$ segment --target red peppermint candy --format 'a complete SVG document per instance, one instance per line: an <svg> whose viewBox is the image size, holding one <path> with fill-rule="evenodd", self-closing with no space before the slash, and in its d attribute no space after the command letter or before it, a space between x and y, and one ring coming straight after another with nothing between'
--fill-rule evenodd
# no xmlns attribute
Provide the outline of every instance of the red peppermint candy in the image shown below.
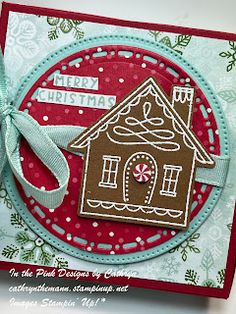
<svg viewBox="0 0 236 314"><path fill-rule="evenodd" d="M151 176L151 170L146 164L142 163L137 165L136 165L133 171L133 175L136 181L140 183L145 183L149 181Z"/></svg>

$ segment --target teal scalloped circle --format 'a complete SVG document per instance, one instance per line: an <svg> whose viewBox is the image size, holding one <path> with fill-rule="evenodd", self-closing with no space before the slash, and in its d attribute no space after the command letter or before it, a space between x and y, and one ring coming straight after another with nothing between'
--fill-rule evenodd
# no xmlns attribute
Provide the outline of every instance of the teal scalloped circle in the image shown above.
<svg viewBox="0 0 236 314"><path fill-rule="evenodd" d="M107 36L88 38L63 47L46 57L41 63L37 65L25 79L17 92L15 104L18 109L27 92L36 80L47 70L53 65L68 56L79 51L97 46L109 45L127 45L148 50L160 54L174 62L185 70L195 81L204 93L213 109L219 132L221 153L229 157L229 138L225 119L219 103L216 96L207 83L194 67L174 51L158 43L151 42L144 39L127 36L112 36ZM167 242L150 249L139 252L123 254L109 255L94 253L81 250L70 245L59 239L43 227L30 213L27 209L19 194L15 184L14 178L9 166L6 166L3 175L4 182L10 197L15 208L31 229L43 239L63 252L87 261L106 264L123 264L143 261L165 253L185 240L198 229L210 214L220 197L222 189L214 187L211 193L200 212L191 222L187 231L183 231L179 233L172 239Z"/></svg>

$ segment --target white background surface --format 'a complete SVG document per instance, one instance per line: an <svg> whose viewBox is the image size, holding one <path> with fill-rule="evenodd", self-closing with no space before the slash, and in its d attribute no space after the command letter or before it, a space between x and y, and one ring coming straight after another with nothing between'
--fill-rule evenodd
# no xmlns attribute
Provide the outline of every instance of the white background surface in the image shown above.
<svg viewBox="0 0 236 314"><path fill-rule="evenodd" d="M9 287L25 283L29 285L38 285L44 282L48 285L56 285L70 284L71 287L80 283L73 281L68 282L60 279L37 280L27 279L10 279L8 272L0 271L0 312L3 314L19 313L17 314L26 313L35 314L43 312L52 314L83 313L124 313L137 314L141 313L180 314L231 314L235 313L236 303L236 281L234 284L230 297L227 301L208 298L184 295L141 289L130 288L128 293L122 294L98 295L93 295L93 297L106 297L107 301L103 304L98 305L96 308L86 309L79 305L74 308L40 308L40 306L32 307L27 310L22 307L13 307L9 306L11 297L15 297L24 301L37 301L40 305L41 299L48 298L59 301L70 300L75 301L80 304L77 298L87 297L78 293L56 294L54 293L25 295L21 294L13 296L9 291ZM55 8L120 18L126 19L179 25L232 32L236 32L235 14L236 10L236 0L231 0L218 1L214 0L147 0L143 1L133 0L92 0L88 1L84 0L17 0L12 0L8 2Z"/></svg>

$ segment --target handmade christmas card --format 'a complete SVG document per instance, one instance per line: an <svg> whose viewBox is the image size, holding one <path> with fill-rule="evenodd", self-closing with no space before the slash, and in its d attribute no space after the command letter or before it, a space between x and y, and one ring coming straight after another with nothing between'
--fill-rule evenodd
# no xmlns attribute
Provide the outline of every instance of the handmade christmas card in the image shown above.
<svg viewBox="0 0 236 314"><path fill-rule="evenodd" d="M1 221L0 226L0 252L1 268L23 270L26 266L37 273L38 268L70 275L86 273L86 280L95 280L95 271L100 274L98 281L149 288L227 298L230 292L234 273L236 253L236 221L234 217L236 186L235 182L236 122L236 34L173 26L126 21L75 13L3 3L0 39L3 53L0 57L0 171L1 175L0 198Z"/></svg>

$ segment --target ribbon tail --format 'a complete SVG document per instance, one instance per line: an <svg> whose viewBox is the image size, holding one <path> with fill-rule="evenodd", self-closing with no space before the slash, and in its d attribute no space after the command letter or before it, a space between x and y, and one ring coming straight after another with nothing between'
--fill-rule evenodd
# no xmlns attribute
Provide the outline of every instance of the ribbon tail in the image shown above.
<svg viewBox="0 0 236 314"><path fill-rule="evenodd" d="M62 202L67 188L69 177L69 168L66 160L64 156L57 146L53 142L36 121L24 112L16 112L12 118L8 117L6 119L7 128L5 138L5 142L6 152L9 164L14 174L27 193L37 200L39 203L48 208L57 208ZM20 132L29 144L33 151L44 164L48 168L58 181L59 187L55 189L48 191L43 190L33 185L25 178L21 167L19 149L19 140L17 136L17 132Z"/></svg>
<svg viewBox="0 0 236 314"><path fill-rule="evenodd" d="M198 182L218 187L224 187L228 172L230 157L226 156L223 156L211 155L215 163L215 167L211 169L205 168L197 168L195 181L196 180Z"/></svg>
<svg viewBox="0 0 236 314"><path fill-rule="evenodd" d="M85 130L85 127L77 126L70 126L64 125L54 126L48 125L50 126L41 126L42 128L56 145L61 148L67 150L68 150L68 144L81 133Z"/></svg>
<svg viewBox="0 0 236 314"><path fill-rule="evenodd" d="M4 143L2 138L0 135L0 181L1 183L1 179L2 173L7 161L7 158Z"/></svg>
<svg viewBox="0 0 236 314"><path fill-rule="evenodd" d="M2 173L2 172L5 165L7 161L7 157L5 147L5 145L3 141L1 135L0 138L0 178Z"/></svg>

